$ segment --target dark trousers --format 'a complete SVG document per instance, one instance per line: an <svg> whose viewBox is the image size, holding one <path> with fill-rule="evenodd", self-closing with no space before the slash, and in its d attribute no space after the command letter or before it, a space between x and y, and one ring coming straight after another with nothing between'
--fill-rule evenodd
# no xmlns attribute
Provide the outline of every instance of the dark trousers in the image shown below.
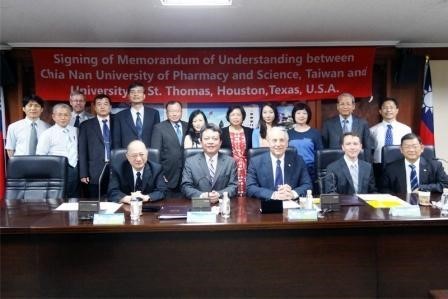
<svg viewBox="0 0 448 299"><path fill-rule="evenodd" d="M109 163L104 170L103 175L101 179L101 190L99 195L99 182L92 182L92 181L87 185L88 193L88 197L94 199L98 199L100 194L101 194L101 198L103 198L107 196L107 192L108 188L110 174L109 167Z"/></svg>
<svg viewBox="0 0 448 299"><path fill-rule="evenodd" d="M67 179L66 194L66 198L79 198L79 178L78 167L74 167L68 166L67 173Z"/></svg>

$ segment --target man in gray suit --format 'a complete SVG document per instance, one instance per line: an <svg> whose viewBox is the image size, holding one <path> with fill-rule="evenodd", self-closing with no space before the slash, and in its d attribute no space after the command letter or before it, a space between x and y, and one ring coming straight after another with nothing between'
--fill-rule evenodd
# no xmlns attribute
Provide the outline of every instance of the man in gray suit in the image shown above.
<svg viewBox="0 0 448 299"><path fill-rule="evenodd" d="M324 180L324 193L355 194L372 193L376 192L375 182L372 165L365 161L358 159L358 156L362 148L361 139L356 133L348 132L343 134L341 147L345 153L343 157L327 166L327 174Z"/></svg>
<svg viewBox="0 0 448 299"><path fill-rule="evenodd" d="M167 196L168 198L180 196L180 188L179 188L182 171L183 153L183 141L187 128L187 122L181 121L182 113L182 104L177 101L170 101L165 106L166 110L167 120L164 121L155 125L151 140L151 147L159 149L160 155L160 163L163 168L169 190Z"/></svg>
<svg viewBox="0 0 448 299"><path fill-rule="evenodd" d="M235 197L237 190L237 169L235 161L229 156L219 153L222 142L222 132L215 124L207 124L201 131L201 141L204 153L200 153L186 159L183 171L181 187L183 195L189 198L199 197L209 199L211 203L216 203L224 192L228 192L229 197Z"/></svg>
<svg viewBox="0 0 448 299"><path fill-rule="evenodd" d="M364 151L364 156L367 161L371 161L372 142L368 124L367 121L352 114L355 108L355 97L349 93L341 93L337 99L337 109L340 114L323 122L322 135L324 148L340 148L342 133L349 132L353 132L360 136Z"/></svg>

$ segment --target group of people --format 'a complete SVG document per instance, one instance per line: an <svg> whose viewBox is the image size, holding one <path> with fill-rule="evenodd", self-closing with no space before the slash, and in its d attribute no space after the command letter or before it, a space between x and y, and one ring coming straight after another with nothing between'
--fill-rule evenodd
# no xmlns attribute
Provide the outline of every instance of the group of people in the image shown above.
<svg viewBox="0 0 448 299"><path fill-rule="evenodd" d="M195 110L190 114L188 122L182 121L182 102L170 101L165 106L167 119L161 123L158 111L144 105L145 91L143 84L132 83L126 92L131 107L111 115L111 99L105 94L96 95L92 103L96 116L85 112L86 98L80 91L73 91L70 95L70 105L62 103L53 106L52 117L55 123L52 127L40 119L43 108L43 100L37 96L26 97L23 101L25 118L10 125L8 129L6 148L8 155L59 155L67 157L68 164L66 197L79 197L82 189L83 196L97 197L100 189L111 200L129 203L132 194L136 194L144 201L155 201L168 197L207 198L214 203L226 192L232 197L245 195L266 200L273 199L281 200L294 199L305 195L307 190L317 192L316 151L325 148L342 148L344 156L328 166L327 173L322 184L324 191L345 194L381 192L402 193L424 190L441 192L443 187L448 187L448 178L440 162L422 157L423 146L419 137L411 132L409 127L397 121L398 103L394 98L386 98L380 104L379 112L383 121L369 129L366 121L353 115L355 100L351 94L345 93L339 95L337 105L338 115L325 121L321 132L309 126L312 116L311 108L305 103L296 103L292 109L293 126L290 130L278 125L279 118L276 106L267 102L261 106L259 126L255 130L242 125L247 113L241 105L230 106L225 117L230 125L222 129L208 121L203 111ZM400 144L404 158L389 165L384 170L380 167L382 146ZM108 168L112 149L127 148L124 165ZM266 146L267 151L248 160L248 149ZM159 149L160 161L148 161L148 148ZM203 148L201 153L184 159L185 148ZM221 152L221 148L230 149L231 156ZM364 158L359 158L362 151Z"/></svg>

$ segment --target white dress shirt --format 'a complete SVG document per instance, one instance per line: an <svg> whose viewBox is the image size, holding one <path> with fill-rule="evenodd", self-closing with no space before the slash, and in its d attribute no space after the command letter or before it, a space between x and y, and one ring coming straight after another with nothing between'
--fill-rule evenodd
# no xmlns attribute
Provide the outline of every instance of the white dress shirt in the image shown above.
<svg viewBox="0 0 448 299"><path fill-rule="evenodd" d="M385 139L387 130L389 124L392 125L392 129L393 145L400 145L402 137L407 134L412 132L411 128L404 124L397 121L387 122L383 120L383 121L374 126L370 128L371 135L375 142L375 149L373 157L373 163L381 163L381 150L385 143Z"/></svg>
<svg viewBox="0 0 448 299"><path fill-rule="evenodd" d="M71 118L69 125L73 127L76 120L76 116L78 115L80 116L79 120L79 124L80 124L84 121L94 117L93 115L85 111L83 111L80 113L79 114L72 111Z"/></svg>
<svg viewBox="0 0 448 299"><path fill-rule="evenodd" d="M109 114L107 117L103 118L97 115L97 120L98 120L102 136L103 134L103 127L104 125L103 120L106 119L107 121L106 123L109 129L110 135L110 136L112 135L110 123L110 119ZM104 156L107 162L107 154L106 145L104 148ZM110 149L112 145L110 142Z"/></svg>
<svg viewBox="0 0 448 299"><path fill-rule="evenodd" d="M15 150L14 155L29 155L29 142L31 130L31 125L32 121L28 118L24 118L9 125L7 132L7 135L5 149L10 150ZM50 125L39 119L35 121L36 125L37 134L38 140L42 133L50 127Z"/></svg>
<svg viewBox="0 0 448 299"><path fill-rule="evenodd" d="M130 108L130 110L134 124L135 126L136 124L137 116L137 112L141 113L140 114L140 116L142 123L143 126L144 114L144 106L143 106L138 110L137 110L133 107Z"/></svg>
<svg viewBox="0 0 448 299"><path fill-rule="evenodd" d="M77 166L78 156L78 131L75 127L68 125L64 128L60 127L60 126L56 124L51 127L42 133L39 139L36 150L36 155L53 155L64 156L68 158L68 162L70 166L75 167Z"/></svg>

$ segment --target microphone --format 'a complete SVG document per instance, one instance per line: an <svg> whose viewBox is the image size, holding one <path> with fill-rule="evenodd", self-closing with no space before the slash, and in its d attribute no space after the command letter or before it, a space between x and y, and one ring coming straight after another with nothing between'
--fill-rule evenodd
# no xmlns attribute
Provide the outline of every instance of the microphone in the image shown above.
<svg viewBox="0 0 448 299"><path fill-rule="evenodd" d="M101 201L101 187L102 181L106 168L108 168L110 161L105 161L105 163L100 173L100 175L98 181L98 201Z"/></svg>

